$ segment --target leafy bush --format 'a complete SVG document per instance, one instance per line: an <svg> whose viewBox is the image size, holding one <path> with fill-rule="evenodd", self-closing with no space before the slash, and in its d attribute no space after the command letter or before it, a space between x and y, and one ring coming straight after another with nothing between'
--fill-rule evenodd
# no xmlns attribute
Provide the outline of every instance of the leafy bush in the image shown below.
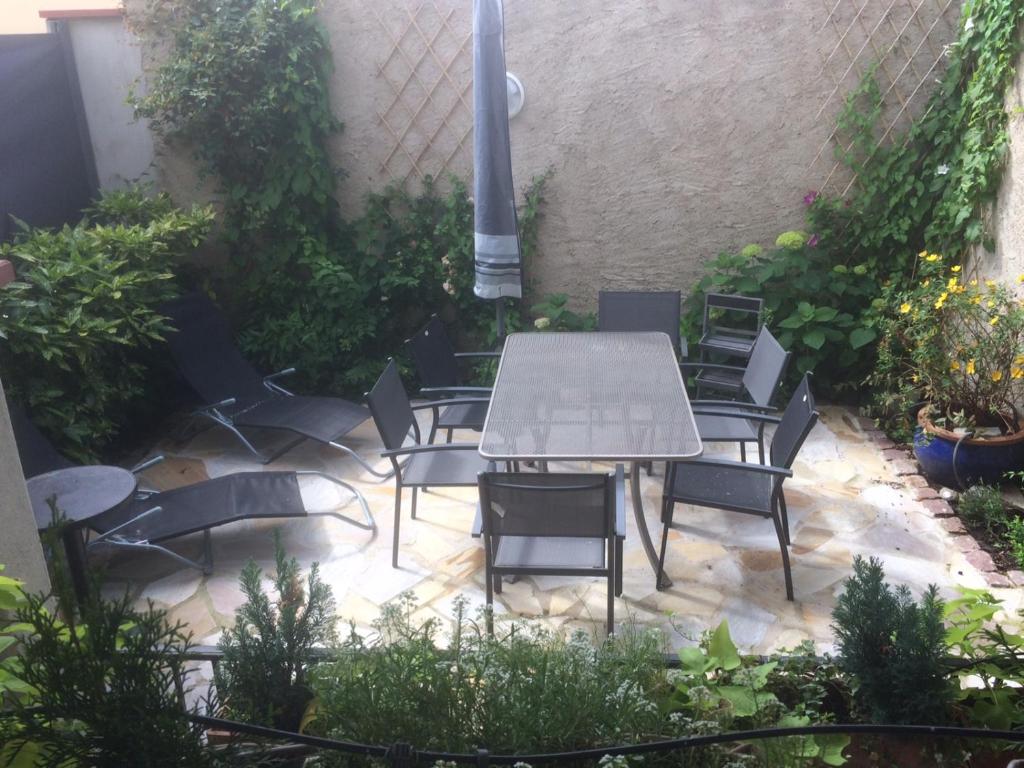
<svg viewBox="0 0 1024 768"><path fill-rule="evenodd" d="M976 527L984 528L991 534L1003 528L1007 521L1007 516L1002 496L999 488L982 484L967 489L960 496L956 505L957 513L969 524Z"/></svg>
<svg viewBox="0 0 1024 768"><path fill-rule="evenodd" d="M836 253L827 243L808 238L801 232L788 232L779 236L777 247L771 250L748 246L737 253L721 253L710 263L708 272L696 285L687 300L683 331L691 342L698 341L703 317L704 294L708 292L733 293L760 296L765 299L765 322L777 336L782 346L794 354L794 363L788 371L794 382L811 369L820 385L837 390L853 387L856 380L866 372L871 353L868 345L876 336L865 320L865 311L876 294L879 285L862 264L849 264L849 255Z"/></svg>
<svg viewBox="0 0 1024 768"><path fill-rule="evenodd" d="M1024 517L1017 516L1009 519L1007 522L1005 538L1012 554L1020 568L1024 568Z"/></svg>
<svg viewBox="0 0 1024 768"><path fill-rule="evenodd" d="M531 307L531 314L535 315L534 328L539 331L593 331L597 326L597 316L594 312L580 313L574 312L568 308L568 298L566 294L548 294L542 301L535 304Z"/></svg>
<svg viewBox="0 0 1024 768"><path fill-rule="evenodd" d="M167 326L154 308L176 293L173 265L204 239L213 221L212 210L195 208L188 213L172 209L164 196L151 202L135 192L118 194L114 200L101 200L89 215L110 223L93 223L88 219L57 231L23 229L14 242L0 245L0 257L12 260L19 278L0 291L0 362L11 397L25 405L39 425L66 454L90 462L127 421L126 412L145 397L146 372L143 352L161 340ZM133 213L124 213L130 202Z"/></svg>
<svg viewBox="0 0 1024 768"><path fill-rule="evenodd" d="M908 589L902 585L894 589L887 584L881 562L873 557L866 561L858 555L853 562L854 574L846 581L832 614L840 668L855 679L855 700L862 711L872 722L927 724L945 722L953 693L942 661L946 651L943 617L944 605L934 586L928 587L919 606L913 599Z"/></svg>
<svg viewBox="0 0 1024 768"><path fill-rule="evenodd" d="M698 646L682 648L679 652L680 668L672 677L675 687L670 703L675 721L692 733L718 733L735 730L777 727L800 727L830 716L821 709L826 691L823 687L800 686L792 705L783 701L773 692L772 687L783 688L801 673L773 659L766 662L750 658L741 658L731 638L727 622L723 622L712 632L706 632ZM849 737L839 734L764 740L750 745L751 765L791 765L806 761L819 760L828 765L841 765L845 763L842 751L849 742Z"/></svg>
<svg viewBox="0 0 1024 768"><path fill-rule="evenodd" d="M493 637L465 617L465 603L458 604L455 627L445 649L439 646L439 625L433 618L418 626L411 620L415 604L409 595L384 607L376 625L376 639L365 640L353 631L340 648L337 661L317 665L311 674L319 705L312 730L325 735L379 745L405 741L421 749L473 751L480 745L501 753L554 751L646 740L663 733L667 723L657 704L665 692L666 679L659 635L629 631L595 648L588 637L579 634L568 640L525 625L512 625L502 637Z"/></svg>
<svg viewBox="0 0 1024 768"><path fill-rule="evenodd" d="M40 765L85 765L109 768L131 765L209 767L219 763L203 744L201 730L184 719L175 681L188 679L185 659L191 641L181 624L169 625L163 611L133 609L127 598L111 602L96 599L83 606L81 620L66 623L48 611L45 596L19 595L13 604L15 622L0 629L0 648L16 647L18 653L0 660L0 688L10 716L0 719L0 763L17 767ZM1 585L6 602L10 606L11 593Z"/></svg>
<svg viewBox="0 0 1024 768"><path fill-rule="evenodd" d="M307 669L313 648L323 647L334 640L335 606L331 588L320 579L318 564L313 563L304 589L297 560L287 558L279 537L275 536L276 572L272 581L278 599L273 603L261 586L261 569L251 560L241 572L240 585L247 601L238 608L234 626L225 632L219 645L224 657L214 672L217 695L232 717L247 722L296 731L310 697L306 683Z"/></svg>

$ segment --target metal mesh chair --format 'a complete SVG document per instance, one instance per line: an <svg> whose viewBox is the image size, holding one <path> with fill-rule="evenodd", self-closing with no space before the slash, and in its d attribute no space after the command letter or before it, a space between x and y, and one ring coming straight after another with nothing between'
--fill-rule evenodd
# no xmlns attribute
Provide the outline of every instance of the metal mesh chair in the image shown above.
<svg viewBox="0 0 1024 768"><path fill-rule="evenodd" d="M294 367L266 376L260 376L237 349L225 318L218 308L205 296L194 292L161 306L160 312L169 317L176 332L168 334L168 346L177 368L191 388L207 403L195 413L231 431L245 446L264 463L268 463L307 438L329 445L351 457L370 473L381 478L389 477L391 473L376 470L351 449L338 441L370 416L364 407L339 398L298 396L280 386L277 379L295 372ZM248 428L261 428L294 432L299 437L271 455L261 453L241 431Z"/></svg>
<svg viewBox="0 0 1024 768"><path fill-rule="evenodd" d="M773 520L782 555L787 599L794 600L788 547L791 542L783 486L784 479L792 476L792 465L800 448L818 418L810 385L811 374L807 373L797 388L780 419L762 415L742 414L740 418L777 424L769 449L769 463L765 465L706 458L670 464L666 476L662 502L663 531L659 559L657 583L661 584L664 567L669 529L672 525L675 503L681 503L738 512Z"/></svg>
<svg viewBox="0 0 1024 768"><path fill-rule="evenodd" d="M422 384L419 394L432 400L443 401L460 395L486 398L490 398L491 388L485 387L463 386L459 361L466 361L501 357L499 352L456 352L440 319L434 314L427 325L405 343L415 364ZM440 402L432 411L432 422L427 442L433 444L438 429L447 431L447 442L451 443L454 430L465 429L482 430L487 410L487 402L453 405Z"/></svg>
<svg viewBox="0 0 1024 768"><path fill-rule="evenodd" d="M740 391L737 400L691 400L699 433L703 442L736 442L740 445L741 460L746 461L746 442L757 443L760 463L764 464L764 422L756 423L742 417L743 412L769 414L775 411L771 406L771 402L785 373L790 357L767 328L762 326L745 368L703 363L684 363L680 366L684 371L695 369L725 368L731 371L742 371Z"/></svg>
<svg viewBox="0 0 1024 768"><path fill-rule="evenodd" d="M101 547L157 552L185 565L210 573L213 565L210 532L213 528L248 519L309 517L315 515L330 515L365 530L376 530L373 518L362 496L351 486L324 473L311 471L285 472L258 471L233 474L166 491L141 491L123 505L90 519L87 526L99 535L89 542L88 551ZM75 465L60 454L31 421L23 410L15 407L11 411L15 438L26 478ZM316 476L336 484L351 492L361 507L362 519L352 518L335 511L308 512L303 504L299 487L298 476ZM204 555L201 561L191 560L164 546L164 542L197 532L204 533ZM139 464L131 470L136 474L162 461L161 455Z"/></svg>
<svg viewBox="0 0 1024 768"><path fill-rule="evenodd" d="M416 519L417 488L437 486L441 487L476 486L478 473L486 469L486 461L480 457L476 444L450 444L438 445L422 444L419 426L415 418L415 410L437 407L432 403L412 405L409 400L395 362L392 358L371 391L365 395L369 408L385 447L380 455L391 460L396 485L395 498L392 565L398 568L398 552L403 488L412 488L411 518ZM486 398L455 398L447 401L451 406L487 402ZM414 442L406 444L410 437Z"/></svg>
<svg viewBox="0 0 1024 768"><path fill-rule="evenodd" d="M731 294L707 293L705 297L701 337L699 341L700 357L701 362L721 362L730 358L744 361L751 355L754 343L763 324L763 299ZM697 372L696 380L698 398L703 389L738 393L741 388L741 374L715 367Z"/></svg>
<svg viewBox="0 0 1024 768"><path fill-rule="evenodd" d="M594 474L512 473L484 472L479 475L481 533L485 549L486 602L491 607L494 592L501 592L501 578L506 575L570 575L607 577L607 632L614 632L614 598L622 593L622 542L625 535L624 475L621 464L614 474Z"/></svg>
<svg viewBox="0 0 1024 768"><path fill-rule="evenodd" d="M675 350L681 350L680 319L680 291L600 291L598 297L598 332L647 332L660 331L668 334L671 339Z"/></svg>

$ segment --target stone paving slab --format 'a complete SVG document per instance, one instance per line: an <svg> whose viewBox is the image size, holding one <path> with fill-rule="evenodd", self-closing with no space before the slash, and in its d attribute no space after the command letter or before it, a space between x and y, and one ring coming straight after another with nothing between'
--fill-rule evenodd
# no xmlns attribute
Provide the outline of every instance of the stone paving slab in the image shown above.
<svg viewBox="0 0 1024 768"><path fill-rule="evenodd" d="M984 554L965 548L955 527L935 514L905 480L900 460L889 460L856 416L848 409L823 405L821 419L809 437L785 486L791 526L795 602L786 601L780 555L771 521L733 513L677 506L677 529L670 531L667 569L676 584L659 592L642 550L631 511L627 513L623 597L616 602L616 616L664 628L670 647L690 642L726 618L743 650L766 653L810 639L820 651L831 650L830 613L856 554L881 557L890 581L906 583L916 595L935 582L946 596L954 596L956 586L986 587ZM436 489L420 496L417 520L410 520L408 492L401 524L399 569L390 567L394 493L393 481L379 482L331 448L305 442L264 468L223 430L210 429L187 440L155 446L168 460L146 474L152 484L164 489L240 470L315 469L331 473L357 485L364 492L379 526L374 535L329 517L241 522L213 531L214 572L205 577L156 554L115 556L108 564L106 593L129 591L140 601L151 598L174 618L188 621L200 641L213 641L242 601L237 574L251 556L267 571L273 567L273 530L280 530L288 551L305 567L317 560L338 601L339 615L367 632L382 603L410 590L418 599L418 616L451 620L454 599L461 594L474 606L483 604L483 555L480 541L469 536L477 501L475 488ZM537 576L506 585L495 609L499 614L534 619L552 628L578 627L603 635L605 580ZM312 510L352 505L342 490L322 480L303 478L302 495ZM659 507L663 468L652 477L641 476L645 513L653 536L660 535ZM367 457L382 449L372 422L365 423L345 442ZM1021 609L1023 589L995 588L1011 613ZM193 535L171 545L190 558L200 555L202 539ZM571 467L552 464L552 471Z"/></svg>

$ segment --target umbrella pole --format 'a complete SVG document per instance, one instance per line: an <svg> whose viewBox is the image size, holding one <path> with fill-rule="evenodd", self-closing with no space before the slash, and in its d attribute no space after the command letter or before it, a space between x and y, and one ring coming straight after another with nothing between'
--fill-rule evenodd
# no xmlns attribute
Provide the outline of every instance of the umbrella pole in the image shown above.
<svg viewBox="0 0 1024 768"><path fill-rule="evenodd" d="M505 325L505 315L506 311L504 299L503 297L499 297L496 302L497 341L500 341L504 339L506 330Z"/></svg>

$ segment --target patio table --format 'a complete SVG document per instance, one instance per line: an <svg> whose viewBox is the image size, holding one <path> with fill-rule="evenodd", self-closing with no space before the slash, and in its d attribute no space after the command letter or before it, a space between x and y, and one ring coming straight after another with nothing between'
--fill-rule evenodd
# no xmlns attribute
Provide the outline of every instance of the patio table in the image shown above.
<svg viewBox="0 0 1024 768"><path fill-rule="evenodd" d="M630 464L631 498L638 531L652 569L657 573L657 555L644 516L639 471L642 463L692 459L701 455L703 449L669 335L662 333L589 333L518 333L509 335L505 342L479 447L480 456L493 461L604 461ZM666 575L658 587L672 585Z"/></svg>

